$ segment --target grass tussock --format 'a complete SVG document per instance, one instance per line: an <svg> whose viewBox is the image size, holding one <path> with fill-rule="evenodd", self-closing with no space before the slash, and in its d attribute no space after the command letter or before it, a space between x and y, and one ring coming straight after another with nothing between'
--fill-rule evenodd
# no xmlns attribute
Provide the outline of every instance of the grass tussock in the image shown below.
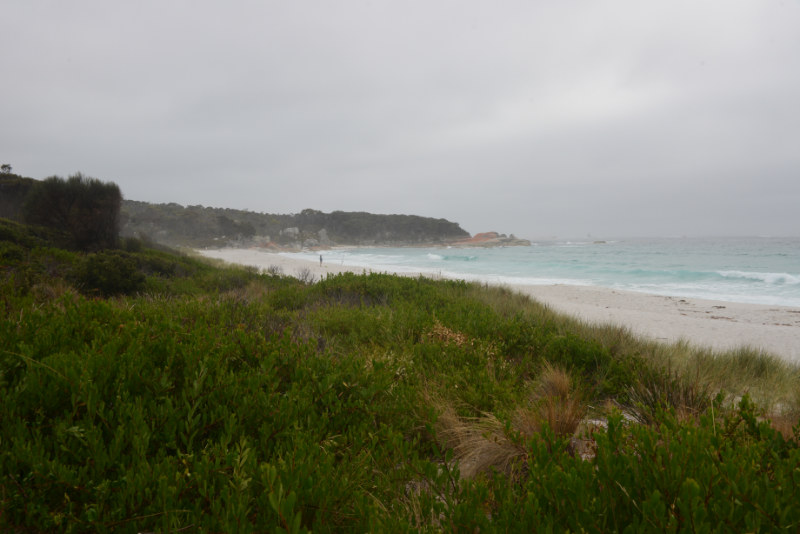
<svg viewBox="0 0 800 534"><path fill-rule="evenodd" d="M575 379L564 369L546 362L540 375L534 390L527 405L516 408L512 420L513 427L527 437L537 434L546 426L558 437L569 438L573 436L586 415L587 409L585 394L580 386L576 385Z"/></svg>
<svg viewBox="0 0 800 534"><path fill-rule="evenodd" d="M247 282L244 286L231 289L225 292L221 296L222 299L228 299L249 304L258 302L267 299L272 291L269 286L254 280Z"/></svg>
<svg viewBox="0 0 800 534"><path fill-rule="evenodd" d="M461 476L471 478L480 473L496 471L515 478L525 468L528 451L527 441L539 435L546 427L558 437L568 439L574 436L587 412L587 406L583 392L576 386L574 378L564 369L546 363L542 372L529 397L519 406L513 409L509 422L504 422L492 413L484 413L477 417L460 417L451 402L436 398L426 400L439 414L436 420L436 435L441 439L444 446L453 450L460 463Z"/></svg>
<svg viewBox="0 0 800 534"><path fill-rule="evenodd" d="M493 470L511 475L522 466L525 455L525 448L522 443L511 439L508 427L493 414L486 413L478 417L460 417L450 403L439 400L431 403L439 413L436 423L436 435L445 447L453 450L455 457L459 462L459 471L462 478L470 479L479 473L485 473Z"/></svg>
<svg viewBox="0 0 800 534"><path fill-rule="evenodd" d="M442 342L440 343L451 344L460 347L471 345L475 342L462 332L458 332L443 325L437 320L425 336L428 341Z"/></svg>
<svg viewBox="0 0 800 534"><path fill-rule="evenodd" d="M711 406L712 398L712 392L707 382L703 381L699 375L680 374L668 368L652 368L639 377L630 389L628 413L639 423L650 425L657 424L662 410L674 410L679 420L684 421L694 421Z"/></svg>
<svg viewBox="0 0 800 534"><path fill-rule="evenodd" d="M767 410L779 409L783 406L794 404L799 400L796 395L800 381L800 367L761 350L748 347L743 347L727 352L715 352L698 350L684 355L679 359L673 356L673 361L682 362L682 370L684 374L692 374L700 376L708 383L710 388L728 393L733 396L749 395L761 406Z"/></svg>
<svg viewBox="0 0 800 534"><path fill-rule="evenodd" d="M77 293L72 285L61 279L55 279L51 281L45 281L34 284L31 288L31 294L38 303L47 303L56 301L68 294L73 295Z"/></svg>

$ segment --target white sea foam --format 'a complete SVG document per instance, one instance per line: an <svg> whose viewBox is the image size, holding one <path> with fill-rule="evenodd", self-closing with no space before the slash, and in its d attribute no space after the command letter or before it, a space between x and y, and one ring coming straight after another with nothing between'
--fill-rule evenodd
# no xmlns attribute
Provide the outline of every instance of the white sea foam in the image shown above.
<svg viewBox="0 0 800 534"><path fill-rule="evenodd" d="M379 272L417 272L443 277L502 284L541 285L553 284L590 285L665 295L800 307L800 238L773 239L745 238L741 239L694 239L608 240L602 246L579 240L568 242L542 242L533 247L514 247L491 249L391 248L355 249L340 249L323 252L324 260ZM291 255L314 261L319 258L319 252L292 253Z"/></svg>
<svg viewBox="0 0 800 534"><path fill-rule="evenodd" d="M717 273L726 278L735 279L742 279L759 281L772 285L795 285L800 284L800 277L785 273L757 272L733 271L717 271Z"/></svg>

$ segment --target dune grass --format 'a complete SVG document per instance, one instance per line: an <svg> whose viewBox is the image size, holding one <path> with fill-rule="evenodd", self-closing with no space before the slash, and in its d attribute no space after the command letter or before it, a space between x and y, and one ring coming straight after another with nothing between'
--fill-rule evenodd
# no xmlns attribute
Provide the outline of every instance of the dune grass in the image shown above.
<svg viewBox="0 0 800 534"><path fill-rule="evenodd" d="M764 410L776 415L795 412L800 405L800 366L784 360L763 350L746 346L726 351L716 351L693 345L685 341L674 343L657 342L634 334L623 326L590 323L556 312L526 296L512 291L507 288L484 285L474 286L474 296L501 314L508 316L520 315L533 322L552 322L558 329L573 332L586 339L594 340L617 357L633 356L645 358L649 363L663 370L674 378L706 389L709 394L723 393L731 399L737 399L747 394Z"/></svg>

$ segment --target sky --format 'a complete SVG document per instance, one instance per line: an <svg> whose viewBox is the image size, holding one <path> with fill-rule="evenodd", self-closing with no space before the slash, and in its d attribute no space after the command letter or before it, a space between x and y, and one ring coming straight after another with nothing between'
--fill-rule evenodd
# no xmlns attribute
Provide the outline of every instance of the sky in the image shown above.
<svg viewBox="0 0 800 534"><path fill-rule="evenodd" d="M15 173L36 178L82 174L119 184L125 199L231 208L270 213L296 213L306 209L413 214L454 220L470 233L496 231L529 238L659 236L800 235L800 0L558 0L335 0L157 0L118 1L100 0L4 0L0 6L0 163L11 164Z"/></svg>

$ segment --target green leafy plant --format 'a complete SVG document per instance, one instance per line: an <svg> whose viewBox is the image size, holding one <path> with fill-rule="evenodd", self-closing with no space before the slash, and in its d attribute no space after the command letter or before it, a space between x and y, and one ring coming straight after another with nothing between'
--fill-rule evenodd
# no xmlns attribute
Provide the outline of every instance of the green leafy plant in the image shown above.
<svg viewBox="0 0 800 534"><path fill-rule="evenodd" d="M86 294L97 294L105 297L123 294L133 294L143 287L146 277L140 272L135 258L122 251L113 250L89 254L76 267L71 276L72 281Z"/></svg>

